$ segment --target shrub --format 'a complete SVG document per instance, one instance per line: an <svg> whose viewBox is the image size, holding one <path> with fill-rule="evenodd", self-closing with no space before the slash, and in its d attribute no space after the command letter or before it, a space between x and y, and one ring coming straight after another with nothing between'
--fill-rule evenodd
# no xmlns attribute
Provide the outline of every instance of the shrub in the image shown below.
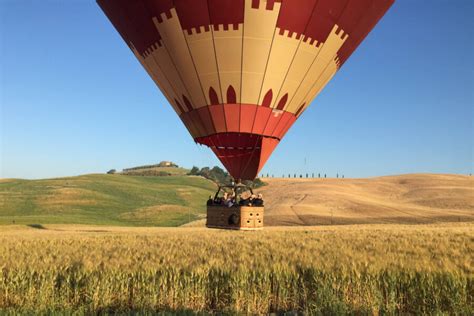
<svg viewBox="0 0 474 316"><path fill-rule="evenodd" d="M199 168L195 166L194 165L190 171L189 171L188 175L199 175Z"/></svg>

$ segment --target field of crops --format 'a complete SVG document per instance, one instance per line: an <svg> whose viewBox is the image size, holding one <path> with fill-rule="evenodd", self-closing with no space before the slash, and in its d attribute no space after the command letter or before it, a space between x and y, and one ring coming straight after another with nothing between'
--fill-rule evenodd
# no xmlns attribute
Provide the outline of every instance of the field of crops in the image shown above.
<svg viewBox="0 0 474 316"><path fill-rule="evenodd" d="M312 314L345 313L444 313L473 314L474 277L474 224L411 225L362 225L307 228L271 228L258 232L238 232L189 228L135 228L92 226L49 225L45 227L3 226L0 236L0 313L63 312L95 313L138 312L146 313L156 311L185 312L189 311L261 314L271 312L298 311Z"/></svg>

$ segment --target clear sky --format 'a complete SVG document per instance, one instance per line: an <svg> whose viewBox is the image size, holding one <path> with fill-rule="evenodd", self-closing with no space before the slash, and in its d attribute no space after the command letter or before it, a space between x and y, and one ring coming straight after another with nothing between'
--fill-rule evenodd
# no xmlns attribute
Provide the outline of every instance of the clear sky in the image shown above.
<svg viewBox="0 0 474 316"><path fill-rule="evenodd" d="M209 148L196 145L174 112L94 1L42 1L0 0L0 177L37 178L93 173L170 160L187 167L220 164ZM262 171L277 176L290 173L322 172L332 176L338 173L353 177L422 172L473 174L474 121L474 0L398 0L343 67L282 140Z"/></svg>

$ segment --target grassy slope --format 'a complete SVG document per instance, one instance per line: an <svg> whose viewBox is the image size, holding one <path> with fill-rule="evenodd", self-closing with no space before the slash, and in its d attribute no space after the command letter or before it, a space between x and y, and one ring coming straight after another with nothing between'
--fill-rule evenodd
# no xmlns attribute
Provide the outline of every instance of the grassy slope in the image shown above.
<svg viewBox="0 0 474 316"><path fill-rule="evenodd" d="M460 221L474 221L474 177L460 175L438 174L408 174L404 175L356 179L266 179L262 180L270 184L258 190L263 193L265 200L265 225L313 225L346 224L402 223L411 224Z"/></svg>
<svg viewBox="0 0 474 316"><path fill-rule="evenodd" d="M68 223L114 225L151 226L177 226L200 217L205 213L205 200L215 189L214 183L199 177L172 176L168 177L149 177L114 175L92 174L74 177L38 180L4 180L0 182L0 224L10 224L14 221L19 224L42 223Z"/></svg>

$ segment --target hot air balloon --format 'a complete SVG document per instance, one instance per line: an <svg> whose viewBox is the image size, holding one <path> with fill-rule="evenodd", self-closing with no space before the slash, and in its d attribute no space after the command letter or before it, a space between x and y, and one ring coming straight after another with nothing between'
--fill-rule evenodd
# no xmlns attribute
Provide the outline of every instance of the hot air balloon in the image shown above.
<svg viewBox="0 0 474 316"><path fill-rule="evenodd" d="M394 0L98 0L99 5L176 112L195 141L200 144L209 146L235 180L253 180L261 169L282 138L390 7Z"/></svg>

